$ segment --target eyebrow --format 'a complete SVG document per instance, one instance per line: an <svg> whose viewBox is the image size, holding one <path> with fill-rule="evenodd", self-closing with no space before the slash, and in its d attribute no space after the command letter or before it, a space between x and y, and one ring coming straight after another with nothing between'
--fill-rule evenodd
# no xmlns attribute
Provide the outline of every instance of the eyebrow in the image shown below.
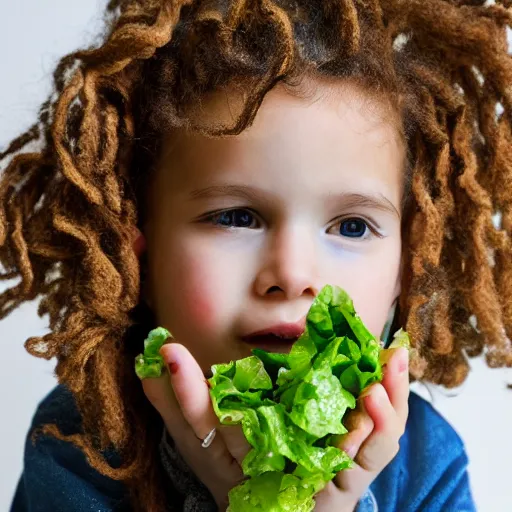
<svg viewBox="0 0 512 512"><path fill-rule="evenodd" d="M389 213L401 218L401 214L391 201L382 194L367 194L351 192L343 192L340 194L328 194L328 200L337 204L342 204L346 208L354 208L354 207L374 209ZM189 195L192 200L196 200L227 196L240 198L252 201L257 200L268 200L268 194L257 188L241 185L213 185L206 187L194 190Z"/></svg>
<svg viewBox="0 0 512 512"><path fill-rule="evenodd" d="M337 203L343 203L344 207L348 208L353 207L368 208L390 213L396 216L400 219L401 217L401 213L389 199L382 194L366 194L350 192L345 192L335 195L329 195L330 200Z"/></svg>
<svg viewBox="0 0 512 512"><path fill-rule="evenodd" d="M231 197L237 197L248 200L263 199L266 193L256 188L242 185L213 185L207 187L195 190L190 193L190 198L193 200L206 199L216 197L230 196Z"/></svg>

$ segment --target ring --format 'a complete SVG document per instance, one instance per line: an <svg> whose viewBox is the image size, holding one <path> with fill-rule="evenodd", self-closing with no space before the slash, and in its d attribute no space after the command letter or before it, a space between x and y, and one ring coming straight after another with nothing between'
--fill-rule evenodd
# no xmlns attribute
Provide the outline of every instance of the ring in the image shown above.
<svg viewBox="0 0 512 512"><path fill-rule="evenodd" d="M208 434L204 440L203 439L202 444L201 446L204 448L208 448L212 443L216 435L216 428L213 428Z"/></svg>

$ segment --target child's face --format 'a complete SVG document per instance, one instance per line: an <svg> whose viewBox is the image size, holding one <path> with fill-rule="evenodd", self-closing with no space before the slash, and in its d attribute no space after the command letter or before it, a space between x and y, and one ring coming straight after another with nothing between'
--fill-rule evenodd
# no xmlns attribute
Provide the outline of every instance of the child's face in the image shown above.
<svg viewBox="0 0 512 512"><path fill-rule="evenodd" d="M396 130L384 110L353 88L346 87L328 98L319 96L317 101L300 99L278 88L268 94L252 127L237 137L209 138L182 132L173 134L150 191L150 209L147 226L150 300L159 324L169 328L179 342L187 346L206 373L212 364L250 355L252 344L271 343L274 351L289 350L290 343L271 337L246 339L248 335L269 329L276 334L293 334L304 327L304 318L316 293L326 284L340 285L351 295L362 319L376 336L380 335L399 289L401 242L400 218L404 152Z"/></svg>

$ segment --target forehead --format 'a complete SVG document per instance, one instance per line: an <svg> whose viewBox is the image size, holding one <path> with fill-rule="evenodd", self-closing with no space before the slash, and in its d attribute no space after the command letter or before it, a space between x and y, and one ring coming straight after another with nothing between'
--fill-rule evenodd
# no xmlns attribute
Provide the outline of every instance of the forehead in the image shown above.
<svg viewBox="0 0 512 512"><path fill-rule="evenodd" d="M387 103L365 94L361 89L349 84L335 86L322 84L299 92L280 85L267 94L251 126L238 135L213 138L179 129L168 135L162 160L167 180L171 180L174 186L180 187L202 179L213 180L221 175L244 180L251 176L251 180L282 177L287 180L295 173L307 187L314 188L332 185L333 181L342 180L346 186L363 185L365 181L377 182L377 186L388 188L391 195L399 197L403 172L404 150L396 115ZM237 116L243 101L240 95L220 92L210 98L202 106L205 122L228 124Z"/></svg>

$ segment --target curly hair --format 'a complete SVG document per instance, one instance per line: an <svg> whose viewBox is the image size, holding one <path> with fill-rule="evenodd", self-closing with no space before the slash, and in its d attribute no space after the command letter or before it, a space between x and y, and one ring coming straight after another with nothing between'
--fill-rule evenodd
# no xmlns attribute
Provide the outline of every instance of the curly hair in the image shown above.
<svg viewBox="0 0 512 512"><path fill-rule="evenodd" d="M305 76L354 81L369 93L390 98L402 122L410 179L403 233L405 252L398 321L409 331L419 357L410 368L412 377L451 387L461 384L468 372L467 358L483 354L490 367L512 366L512 64L505 32L512 24L512 0L452 0L111 0L107 7L106 28L101 45L65 56L54 71L54 93L41 108L37 122L0 153L0 260L4 279L19 279L0 296L0 317L4 317L25 301L41 297L39 315L49 315L50 334L26 340L26 349L36 357L56 358L56 376L73 392L83 418L83 432L67 438L82 449L91 465L104 474L127 484L136 510L163 510L164 486L156 452L162 424L144 395L132 368L148 315L140 313L141 266L132 249L133 225L142 226L145 209L144 189L160 151L165 130L178 126L213 136L237 135L251 124L266 93L279 83L296 84ZM201 106L208 95L220 89L238 92L243 101L231 126L205 119ZM109 465L104 452L111 447L119 453L121 464ZM44 431L63 437L51 424Z"/></svg>

